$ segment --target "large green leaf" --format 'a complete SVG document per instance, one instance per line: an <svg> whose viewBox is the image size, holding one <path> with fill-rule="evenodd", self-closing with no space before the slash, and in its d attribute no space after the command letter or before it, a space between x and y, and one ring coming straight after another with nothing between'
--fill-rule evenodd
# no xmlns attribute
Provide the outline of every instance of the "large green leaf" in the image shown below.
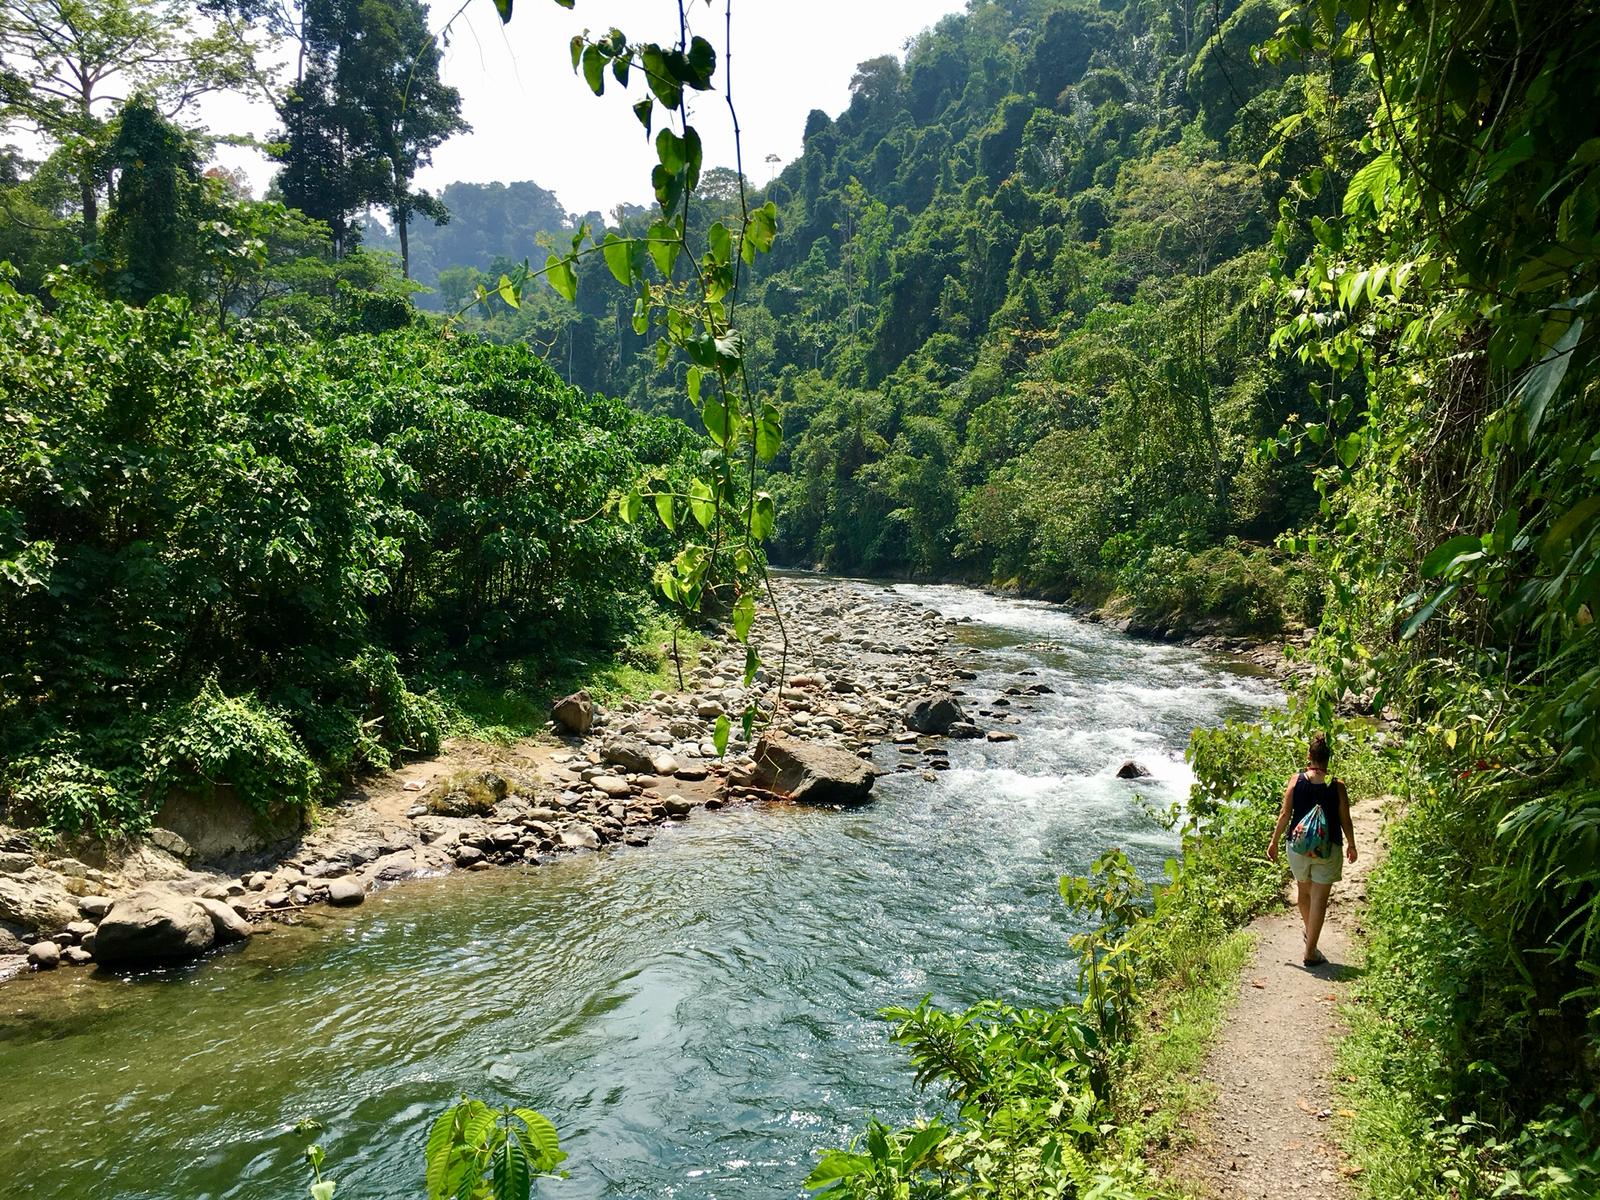
<svg viewBox="0 0 1600 1200"><path fill-rule="evenodd" d="M495 1152L492 1164L493 1200L529 1200L532 1185L533 1171L526 1148L520 1138L506 1137Z"/></svg>
<svg viewBox="0 0 1600 1200"><path fill-rule="evenodd" d="M602 248L602 253L608 268L619 283L626 287L632 286L633 280L631 260L632 242L619 238L614 232L607 232Z"/></svg>
<svg viewBox="0 0 1600 1200"><path fill-rule="evenodd" d="M552 254L547 257L546 266L546 278L552 288L566 300L572 303L576 298L577 282L576 275L569 260Z"/></svg>
<svg viewBox="0 0 1600 1200"><path fill-rule="evenodd" d="M1584 320L1580 317L1573 317L1564 331L1542 358L1526 372L1518 386L1518 395L1522 406L1526 433L1530 439L1537 433L1549 402L1556 392L1566 375L1583 330Z"/></svg>
<svg viewBox="0 0 1600 1200"><path fill-rule="evenodd" d="M1426 556L1421 565L1421 573L1424 578L1437 578L1465 556L1471 555L1476 556L1481 554L1482 542L1479 537L1471 535L1460 535L1449 539L1437 547Z"/></svg>

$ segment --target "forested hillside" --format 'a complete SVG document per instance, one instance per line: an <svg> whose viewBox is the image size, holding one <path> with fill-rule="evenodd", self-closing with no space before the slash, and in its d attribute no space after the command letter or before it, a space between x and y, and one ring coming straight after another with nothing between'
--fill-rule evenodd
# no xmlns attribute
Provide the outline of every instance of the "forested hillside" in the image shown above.
<svg viewBox="0 0 1600 1200"><path fill-rule="evenodd" d="M1250 50L1276 28L1276 6L1264 0L1223 6L1095 5L1085 0L978 3L915 37L905 55L861 63L846 112L810 114L803 152L764 193L777 203L783 238L756 275L742 319L757 387L777 399L793 441L775 464L781 516L775 553L785 560L851 571L965 575L1094 598L1121 587L1156 628L1207 611L1259 628L1316 615L1310 592L1266 545L1315 506L1305 463L1276 463L1253 452L1304 404L1309 372L1267 352L1274 316L1259 294L1276 209L1299 162L1259 163L1275 144L1274 123L1303 104L1309 80L1298 66L1257 65ZM638 405L683 413L681 366L655 367L650 342L630 328L631 307L596 259L581 270L577 315L554 304L492 305L484 325L494 338L533 338L576 383L628 395ZM707 223L735 209L737 180L728 172L708 171L698 213ZM1357 88L1338 118L1357 130L1367 101Z"/></svg>
<svg viewBox="0 0 1600 1200"><path fill-rule="evenodd" d="M576 218L562 209L555 194L528 180L508 184L452 182L441 189L436 199L446 219L442 225L426 219L412 218L409 234L411 278L429 291L416 296L417 305L454 314L462 307L482 273L494 278L533 253L532 248L562 235L569 237ZM363 244L375 250L398 250L399 242L395 230L373 222L363 229ZM596 224L598 213L587 219Z"/></svg>

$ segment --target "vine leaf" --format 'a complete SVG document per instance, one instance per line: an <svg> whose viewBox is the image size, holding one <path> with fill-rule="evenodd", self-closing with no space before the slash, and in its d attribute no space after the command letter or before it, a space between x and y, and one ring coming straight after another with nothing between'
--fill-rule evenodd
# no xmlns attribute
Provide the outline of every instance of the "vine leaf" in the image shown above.
<svg viewBox="0 0 1600 1200"><path fill-rule="evenodd" d="M557 256L553 254L547 257L546 266L546 278L554 290L569 302L575 301L577 286L576 275L569 260Z"/></svg>
<svg viewBox="0 0 1600 1200"><path fill-rule="evenodd" d="M509 23L512 15L513 4L513 0L494 0L495 7L500 18L503 24ZM556 0L559 4L561 0Z"/></svg>
<svg viewBox="0 0 1600 1200"><path fill-rule="evenodd" d="M520 305L515 286L507 274L502 273L499 279L496 292L507 305L514 309L519 309Z"/></svg>
<svg viewBox="0 0 1600 1200"><path fill-rule="evenodd" d="M1470 535L1459 535L1445 541L1426 556L1421 565L1421 573L1424 578L1437 578L1453 567L1482 557L1482 542L1480 538Z"/></svg>
<svg viewBox="0 0 1600 1200"><path fill-rule="evenodd" d="M620 238L614 233L607 232L602 248L602 253L607 266L616 280L625 287L632 286L631 244Z"/></svg>
<svg viewBox="0 0 1600 1200"><path fill-rule="evenodd" d="M714 729L714 735L713 739L718 758L725 756L731 733L731 722L725 714L718 717Z"/></svg>
<svg viewBox="0 0 1600 1200"><path fill-rule="evenodd" d="M585 80L596 96L603 94L605 85L604 74L605 58L596 46L590 45L583 52L581 62Z"/></svg>
<svg viewBox="0 0 1600 1200"><path fill-rule="evenodd" d="M756 615L754 595L746 592L734 605L732 616L735 635L738 641L747 643Z"/></svg>
<svg viewBox="0 0 1600 1200"><path fill-rule="evenodd" d="M693 515L702 528L709 528L714 518L716 508L714 500L714 493L710 485L703 480L697 478L691 482L689 490L689 504Z"/></svg>
<svg viewBox="0 0 1600 1200"><path fill-rule="evenodd" d="M756 428L756 451L763 461L771 461L781 448L782 440L781 413L771 402L764 404Z"/></svg>
<svg viewBox="0 0 1600 1200"><path fill-rule="evenodd" d="M775 525L776 515L775 502L769 493L763 491L758 493L751 508L750 525L750 532L753 539L759 542L770 536Z"/></svg>
<svg viewBox="0 0 1600 1200"><path fill-rule="evenodd" d="M666 492L657 492L654 498L656 510L665 527L670 531L675 531L676 527L673 496Z"/></svg>
<svg viewBox="0 0 1600 1200"><path fill-rule="evenodd" d="M1565 376L1584 326L1584 318L1574 317L1562 335L1542 358L1526 373L1518 388L1524 416L1527 437L1532 438L1541 424L1546 408Z"/></svg>

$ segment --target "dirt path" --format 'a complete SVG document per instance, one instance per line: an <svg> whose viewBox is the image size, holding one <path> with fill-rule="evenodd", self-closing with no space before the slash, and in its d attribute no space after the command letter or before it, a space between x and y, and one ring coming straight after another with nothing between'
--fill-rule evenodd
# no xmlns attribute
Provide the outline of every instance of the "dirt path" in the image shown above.
<svg viewBox="0 0 1600 1200"><path fill-rule="evenodd" d="M1379 800L1352 805L1361 860L1346 867L1343 881L1335 887L1320 946L1330 962L1311 971L1303 966L1302 924L1296 907L1259 917L1252 926L1259 944L1244 973L1238 998L1201 1074L1216 1096L1213 1108L1202 1117L1195 1144L1171 1169L1173 1180L1212 1200L1275 1200L1292 1195L1327 1200L1348 1200L1355 1195L1336 1144L1334 1089L1337 1041L1344 1031L1338 1012L1359 969L1359 951L1355 944L1357 906L1365 899L1367 873L1381 852Z"/></svg>

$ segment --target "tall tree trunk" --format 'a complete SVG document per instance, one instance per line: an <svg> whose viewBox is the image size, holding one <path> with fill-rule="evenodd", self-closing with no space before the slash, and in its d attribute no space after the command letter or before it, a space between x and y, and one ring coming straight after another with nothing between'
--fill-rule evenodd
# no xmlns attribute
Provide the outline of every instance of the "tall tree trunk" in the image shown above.
<svg viewBox="0 0 1600 1200"><path fill-rule="evenodd" d="M400 205L393 210L395 217L402 261L403 278L410 279L409 266L409 246L408 233L409 215L404 206Z"/></svg>
<svg viewBox="0 0 1600 1200"><path fill-rule="evenodd" d="M80 181L83 228L83 246L88 247L97 241L98 209L98 200L96 187L91 166L85 164L82 170Z"/></svg>

